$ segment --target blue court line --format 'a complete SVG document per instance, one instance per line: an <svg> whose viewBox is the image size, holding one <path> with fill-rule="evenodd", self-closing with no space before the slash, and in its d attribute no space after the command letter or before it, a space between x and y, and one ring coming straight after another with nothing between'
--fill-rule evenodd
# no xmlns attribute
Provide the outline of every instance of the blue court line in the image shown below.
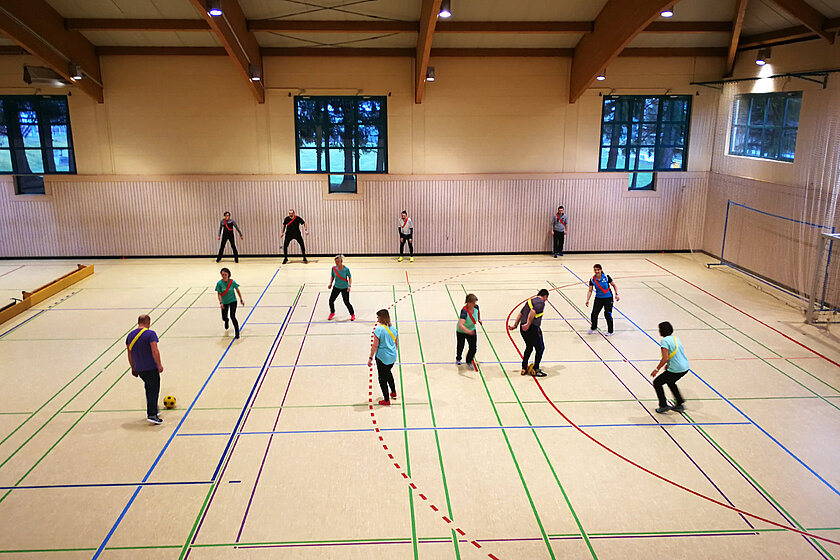
<svg viewBox="0 0 840 560"><path fill-rule="evenodd" d="M236 339L231 339L226 349L206 380L199 390L183 416L167 440L160 452L147 472L141 481L143 483L147 482L149 478L160 461L186 419L194 408L198 400L229 351ZM96 560L103 552L107 544L122 521L141 490L143 486L138 485L124 508L91 559ZM257 307L280 270L278 268L243 322L241 332L244 328L251 315Z"/></svg>
<svg viewBox="0 0 840 560"><path fill-rule="evenodd" d="M211 484L213 481L170 481L166 482L142 482L88 483L66 484L44 485L10 486L0 486L0 490L44 489L61 489L84 488L130 487L137 486L169 486L192 485L202 485Z"/></svg>
<svg viewBox="0 0 840 560"><path fill-rule="evenodd" d="M840 496L840 491L832 485L824 478L813 469L751 418L731 401L724 396L699 375L693 369L689 369L693 375L746 419L747 421L758 429L775 443L791 457L804 467L822 482L836 494ZM620 310L616 307L614 309L655 343L659 344L654 338ZM584 281L564 265L568 271L582 282Z"/></svg>
<svg viewBox="0 0 840 560"><path fill-rule="evenodd" d="M78 291L75 291L62 298L48 307L39 311L35 314L13 327L1 334L0 335L0 339L1 339L11 332L22 326L37 317L69 298L78 293Z"/></svg>
<svg viewBox="0 0 840 560"><path fill-rule="evenodd" d="M382 428L378 429L383 432L390 431L396 432L415 431L447 431L470 430L539 429L571 428L570 425L530 425L528 426L462 426L440 427L414 427ZM581 428L607 428L630 427L667 427L717 426L750 425L750 422L695 422L691 423L678 423L668 424L646 423L616 424L602 424L580 425ZM375 428L358 428L352 429L297 430L285 431L265 431L239 432L239 435L285 435L308 434L349 433L375 432ZM209 432L207 433L186 433L178 434L179 437L223 436L229 436L230 432Z"/></svg>

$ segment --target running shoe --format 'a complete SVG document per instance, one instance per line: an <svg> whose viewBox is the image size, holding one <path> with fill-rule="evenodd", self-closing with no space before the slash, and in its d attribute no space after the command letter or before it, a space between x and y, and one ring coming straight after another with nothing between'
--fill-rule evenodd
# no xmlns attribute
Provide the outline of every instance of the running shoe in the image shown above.
<svg viewBox="0 0 840 560"><path fill-rule="evenodd" d="M330 313L328 317L328 320L333 320L335 316L335 313Z"/></svg>
<svg viewBox="0 0 840 560"><path fill-rule="evenodd" d="M403 262L404 259L401 255L397 260L397 262Z"/></svg>
<svg viewBox="0 0 840 560"><path fill-rule="evenodd" d="M456 358L456 365L461 365L462 363L462 362L461 358Z"/></svg>
<svg viewBox="0 0 840 560"><path fill-rule="evenodd" d="M288 258L284 258L284 261L283 259L282 264L287 264L288 262Z"/></svg>
<svg viewBox="0 0 840 560"><path fill-rule="evenodd" d="M379 405L386 406L390 406L390 400L380 400L378 403Z"/></svg>
<svg viewBox="0 0 840 560"><path fill-rule="evenodd" d="M155 416L153 417L147 417L147 422L148 422L155 425L159 425L163 423L163 421L159 416Z"/></svg>
<svg viewBox="0 0 840 560"><path fill-rule="evenodd" d="M604 335L604 336L609 337L613 336L614 334L613 332L609 332Z"/></svg>
<svg viewBox="0 0 840 560"><path fill-rule="evenodd" d="M352 314L351 317L351 321L355 321L356 319L356 318L355 314Z"/></svg>
<svg viewBox="0 0 840 560"><path fill-rule="evenodd" d="M414 261L414 257L412 257L414 256L410 257L409 261L413 263Z"/></svg>
<svg viewBox="0 0 840 560"><path fill-rule="evenodd" d="M587 334L593 334L597 333L597 330L595 329L589 329Z"/></svg>
<svg viewBox="0 0 840 560"><path fill-rule="evenodd" d="M672 405L671 410L678 412L684 412L685 408L683 404L679 404L677 405L673 406Z"/></svg>
<svg viewBox="0 0 840 560"><path fill-rule="evenodd" d="M391 398L397 398L397 393L395 392L391 392L390 395Z"/></svg>
<svg viewBox="0 0 840 560"><path fill-rule="evenodd" d="M656 412L662 414L663 414L671 410L671 407L667 406L663 406L665 407L660 407L656 408Z"/></svg>
<svg viewBox="0 0 840 560"><path fill-rule="evenodd" d="M308 260L305 258L304 257L302 262L305 264L308 264Z"/></svg>
<svg viewBox="0 0 840 560"><path fill-rule="evenodd" d="M228 330L229 328L229 322L226 318L224 321L224 326L225 330Z"/></svg>

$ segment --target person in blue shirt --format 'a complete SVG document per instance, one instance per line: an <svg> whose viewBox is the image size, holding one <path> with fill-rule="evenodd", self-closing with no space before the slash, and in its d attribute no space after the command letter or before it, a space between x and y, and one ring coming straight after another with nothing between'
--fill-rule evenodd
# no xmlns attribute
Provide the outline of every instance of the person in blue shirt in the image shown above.
<svg viewBox="0 0 840 560"><path fill-rule="evenodd" d="M335 316L335 301L340 293L351 317L351 322L356 319L353 307L350 302L349 294L352 283L352 279L350 269L343 265L343 255L337 255L335 258L335 266L332 267L328 289L332 289L329 301L329 305L330 313L327 320L332 320Z"/></svg>
<svg viewBox="0 0 840 560"><path fill-rule="evenodd" d="M585 305L589 306L591 295L595 290L595 299L591 316L591 325L588 334L593 334L597 332L598 324L598 316L603 308L608 330L607 336L612 336L614 329L612 313L613 305L613 292L615 295L615 302L620 300L616 286L612 278L608 275L604 274L600 264L593 265L594 275L590 281Z"/></svg>
<svg viewBox="0 0 840 560"><path fill-rule="evenodd" d="M377 403L384 406L390 406L390 398L397 398L394 378L391 370L397 358L398 334L396 328L392 326L388 309L382 309L377 312L377 325L374 330L369 359L367 364L370 368L375 358L379 382L384 398Z"/></svg>
<svg viewBox="0 0 840 560"><path fill-rule="evenodd" d="M676 382L688 372L690 366L684 351L683 343L673 335L674 330L672 325L668 322L662 322L657 325L662 338L660 342L661 352L661 360L651 373L651 377L655 377L653 384L658 400L657 413L664 413L670 410L680 412L684 411L684 400L677 387ZM674 397L675 404L672 408L667 405L663 386L667 384ZM657 377L658 371L667 364L666 370Z"/></svg>

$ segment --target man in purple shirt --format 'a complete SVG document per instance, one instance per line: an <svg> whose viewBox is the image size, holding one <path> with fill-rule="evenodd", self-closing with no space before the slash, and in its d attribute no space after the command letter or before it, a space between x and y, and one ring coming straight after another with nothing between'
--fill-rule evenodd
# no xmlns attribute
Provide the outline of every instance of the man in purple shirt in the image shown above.
<svg viewBox="0 0 840 560"><path fill-rule="evenodd" d="M155 332L149 329L150 325L150 316L145 314L138 317L138 327L130 332L126 338L127 354L133 376L141 378L144 382L147 404L147 421L152 424L159 425L162 421L158 414L158 402L160 387L160 374L164 370L158 348L158 338Z"/></svg>

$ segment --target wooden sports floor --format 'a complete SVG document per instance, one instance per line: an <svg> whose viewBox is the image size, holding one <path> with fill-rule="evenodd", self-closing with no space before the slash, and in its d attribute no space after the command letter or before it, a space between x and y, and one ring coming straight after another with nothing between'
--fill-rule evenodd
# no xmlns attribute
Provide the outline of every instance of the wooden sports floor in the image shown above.
<svg viewBox="0 0 840 560"><path fill-rule="evenodd" d="M737 273L706 269L704 255L656 254L418 258L414 264L387 258L348 258L358 321L352 323L339 298L336 321L327 322L330 257L280 267L278 258L227 263L243 290L241 341L224 331L214 290L220 266L209 260L95 260L96 274L0 327L2 382L0 422L0 558L53 559L406 558L437 559L840 558L840 348L835 337L803 325L800 312L747 285ZM150 313L164 363L161 394L179 399L160 427L145 423L143 384L129 374L124 341L140 313ZM693 371L679 383L687 400L685 413L658 414L649 374L659 357L657 322L669 319L685 346ZM546 378L519 376L518 332L510 342L504 322L509 313L540 288L552 289L544 320ZM366 365L375 312L398 302L392 310L400 336L400 356L394 369L399 397L389 409L376 405L380 392ZM598 261L614 279L622 297L616 308L616 336L587 335L584 283ZM71 270L76 261L0 261L0 296L5 301ZM455 325L466 292L476 293L482 314L477 372L454 365Z"/></svg>

